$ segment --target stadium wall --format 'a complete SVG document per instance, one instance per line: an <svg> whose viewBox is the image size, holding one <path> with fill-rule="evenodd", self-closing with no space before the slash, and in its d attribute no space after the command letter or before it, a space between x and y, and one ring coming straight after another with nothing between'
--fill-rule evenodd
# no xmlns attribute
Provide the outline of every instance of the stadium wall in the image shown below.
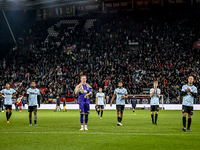
<svg viewBox="0 0 200 150"><path fill-rule="evenodd" d="M164 107L164 110L182 110L182 105L180 104L160 104L160 108ZM51 110L55 109L56 104L41 104L41 107L39 109ZM66 107L67 110L79 110L79 105L77 104L67 104ZM137 105L136 109L137 108L149 109L150 107L150 105L148 104L137 104ZM115 110L116 108L116 104L113 104L113 105L111 108L109 104L107 104L105 108L105 110ZM200 104L194 104L194 110L200 110ZM125 107L127 109L131 109L132 107L132 105L130 104L126 104ZM95 104L91 104L90 107L91 110L95 110ZM28 105L25 105L25 109L28 109ZM13 103L13 110L15 109L15 105ZM61 103L61 108L62 110L63 106Z"/></svg>
<svg viewBox="0 0 200 150"><path fill-rule="evenodd" d="M69 4L63 5L58 5L41 9L37 9L37 18L38 20L43 19L61 17L66 17L79 15L86 14L90 12L95 13L103 13L112 11L125 10L144 10L152 8L158 8L162 6L168 6L166 7L173 6L175 7L180 6L189 6L194 4L190 2L192 1L190 0L118 0L106 1L100 2L96 0L96 2L77 2Z"/></svg>

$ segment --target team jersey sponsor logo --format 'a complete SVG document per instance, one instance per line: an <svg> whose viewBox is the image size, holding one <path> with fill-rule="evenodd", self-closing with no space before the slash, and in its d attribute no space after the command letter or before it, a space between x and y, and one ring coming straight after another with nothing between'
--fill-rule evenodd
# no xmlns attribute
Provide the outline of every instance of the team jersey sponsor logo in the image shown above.
<svg viewBox="0 0 200 150"><path fill-rule="evenodd" d="M12 95L12 93L5 93L5 95Z"/></svg>

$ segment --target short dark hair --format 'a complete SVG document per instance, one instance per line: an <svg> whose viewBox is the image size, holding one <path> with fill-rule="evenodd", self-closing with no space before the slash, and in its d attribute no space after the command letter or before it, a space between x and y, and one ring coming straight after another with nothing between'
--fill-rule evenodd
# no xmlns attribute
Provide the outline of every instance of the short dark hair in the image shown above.
<svg viewBox="0 0 200 150"><path fill-rule="evenodd" d="M194 79L194 76L193 75L189 75L188 79L189 77L193 77Z"/></svg>
<svg viewBox="0 0 200 150"><path fill-rule="evenodd" d="M122 81L119 81L118 84L120 83L124 84L123 83Z"/></svg>

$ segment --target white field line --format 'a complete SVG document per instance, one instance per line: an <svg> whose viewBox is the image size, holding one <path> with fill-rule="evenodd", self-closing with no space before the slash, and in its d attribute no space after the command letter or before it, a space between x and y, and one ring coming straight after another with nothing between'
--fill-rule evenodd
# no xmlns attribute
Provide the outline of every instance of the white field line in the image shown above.
<svg viewBox="0 0 200 150"><path fill-rule="evenodd" d="M145 135L143 136L147 135L164 136L189 136L200 135L198 134L188 134L190 133L186 134L187 133L183 134L175 134L171 133L173 134L156 133L155 134L153 133L110 133L96 132L80 131L78 132L0 132L2 134L83 134L96 135L100 135L98 134L103 135L125 135L123 136L128 135Z"/></svg>

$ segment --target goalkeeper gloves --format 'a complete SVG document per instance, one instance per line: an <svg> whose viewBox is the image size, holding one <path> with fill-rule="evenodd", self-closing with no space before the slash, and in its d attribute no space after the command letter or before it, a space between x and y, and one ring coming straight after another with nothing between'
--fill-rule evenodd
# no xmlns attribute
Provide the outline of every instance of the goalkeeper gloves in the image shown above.
<svg viewBox="0 0 200 150"><path fill-rule="evenodd" d="M90 92L88 93L83 97L87 99L92 97L92 93Z"/></svg>

